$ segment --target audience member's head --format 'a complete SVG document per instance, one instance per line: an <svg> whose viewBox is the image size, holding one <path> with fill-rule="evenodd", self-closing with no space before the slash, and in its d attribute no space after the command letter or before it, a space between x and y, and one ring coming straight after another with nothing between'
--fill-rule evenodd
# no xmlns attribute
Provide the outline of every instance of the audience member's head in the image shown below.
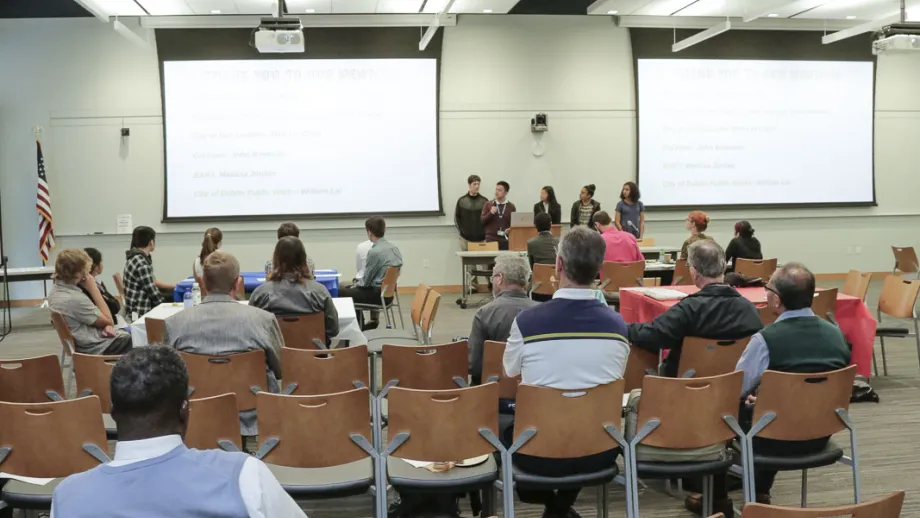
<svg viewBox="0 0 920 518"><path fill-rule="evenodd" d="M467 181L468 183L469 191L470 195L475 196L479 193L481 182L481 178L477 175L474 174L469 176Z"/></svg>
<svg viewBox="0 0 920 518"><path fill-rule="evenodd" d="M219 250L209 254L202 265L203 269L202 281L205 289L209 294L229 294L233 295L236 289L236 284L240 274L240 265L237 259L232 255L226 252Z"/></svg>
<svg viewBox="0 0 920 518"><path fill-rule="evenodd" d="M584 226L577 226L567 233L559 240L556 262L556 275L559 280L559 287L589 287L597 277L605 256L606 245L599 233Z"/></svg>
<svg viewBox="0 0 920 518"><path fill-rule="evenodd" d="M737 237L748 238L753 237L754 233L754 229L749 222L745 220L737 222L734 227L735 233Z"/></svg>
<svg viewBox="0 0 920 518"><path fill-rule="evenodd" d="M590 185L586 185L581 189L579 197L581 201L586 203L591 200L594 196L597 187L593 184L588 184Z"/></svg>
<svg viewBox="0 0 920 518"><path fill-rule="evenodd" d="M68 284L77 284L81 282L90 271L92 265L92 261L88 254L83 250L79 249L65 249L58 253L55 261L54 274L55 280Z"/></svg>
<svg viewBox="0 0 920 518"><path fill-rule="evenodd" d="M638 202L640 198L640 192L638 187L635 182L630 181L624 184L620 195L620 199L629 201L634 203Z"/></svg>
<svg viewBox="0 0 920 518"><path fill-rule="evenodd" d="M495 194L495 198L500 201L504 201L505 198L510 190L510 184L505 181L500 181L496 183Z"/></svg>
<svg viewBox="0 0 920 518"><path fill-rule="evenodd" d="M594 221L595 225L598 230L603 230L611 227L613 223L612 219L609 214L605 211L599 211L594 214Z"/></svg>
<svg viewBox="0 0 920 518"><path fill-rule="evenodd" d="M306 279L312 279L313 275L310 271L307 260L307 256L304 245L300 239L290 236L278 240L274 252L271 271L268 277L272 280L280 281L287 276L295 283L304 284Z"/></svg>
<svg viewBox="0 0 920 518"><path fill-rule="evenodd" d="M103 271L103 259L101 253L97 248L88 247L83 249L89 257L91 261L91 265L90 272L93 276L99 276Z"/></svg>
<svg viewBox="0 0 920 518"><path fill-rule="evenodd" d="M550 215L542 212L535 215L534 220L534 224L538 232L548 232L551 230L552 222Z"/></svg>
<svg viewBox="0 0 920 518"><path fill-rule="evenodd" d="M496 260L492 275L493 293L496 295L504 291L515 289L519 290L524 289L530 278L531 270L527 259L521 256L515 255L508 255L506 256L499 256Z"/></svg>
<svg viewBox="0 0 920 518"><path fill-rule="evenodd" d="M386 230L386 223L383 217L379 216L372 216L365 221L365 227L368 237L372 241L376 241L379 239L384 237Z"/></svg>
<svg viewBox="0 0 920 518"><path fill-rule="evenodd" d="M693 211L688 214L685 225L685 228L693 233L703 233L708 227L710 220L709 216L705 212L699 211Z"/></svg>
<svg viewBox="0 0 920 518"><path fill-rule="evenodd" d="M280 225L277 231L277 237L279 240L285 237L291 236L292 237L299 238L300 234L300 229L295 223L291 222L285 222Z"/></svg>
<svg viewBox="0 0 920 518"><path fill-rule="evenodd" d="M217 227L213 227L206 230L202 243L201 251L199 257L200 261L203 263L207 256L220 248L222 243L222 232Z"/></svg>
<svg viewBox="0 0 920 518"><path fill-rule="evenodd" d="M716 283L721 283L723 280L726 263L724 251L715 241L704 239L695 242L688 247L688 264L690 268L691 276L697 287L701 288L706 285Z"/></svg>
<svg viewBox="0 0 920 518"><path fill-rule="evenodd" d="M546 185L542 188L540 197L542 202L547 203L551 206L559 205L558 204L553 186Z"/></svg>
<svg viewBox="0 0 920 518"><path fill-rule="evenodd" d="M815 292L815 278L813 273L804 265L800 263L786 263L774 273L767 287L767 297L768 305L773 308L779 313L786 311L808 308L812 306Z"/></svg>
<svg viewBox="0 0 920 518"><path fill-rule="evenodd" d="M122 356L113 368L110 377L110 388L112 405L111 412L117 426L119 440L138 440L176 434L184 436L188 419L188 375L185 364L177 352L165 346L149 346L134 349Z"/></svg>
<svg viewBox="0 0 920 518"><path fill-rule="evenodd" d="M144 226L138 226L133 230L131 244L131 249L142 249L152 253L155 248L156 231L150 227Z"/></svg>

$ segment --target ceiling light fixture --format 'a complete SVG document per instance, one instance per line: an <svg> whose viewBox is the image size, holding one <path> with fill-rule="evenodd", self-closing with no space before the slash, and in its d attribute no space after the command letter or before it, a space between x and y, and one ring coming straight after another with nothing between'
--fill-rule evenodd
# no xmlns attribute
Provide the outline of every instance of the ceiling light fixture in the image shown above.
<svg viewBox="0 0 920 518"><path fill-rule="evenodd" d="M209 11L211 12L209 13L214 14L219 14L222 12L218 9L213 9Z"/></svg>
<svg viewBox="0 0 920 518"><path fill-rule="evenodd" d="M615 15L619 12L616 10L611 10L606 13L609 15Z"/></svg>
<svg viewBox="0 0 920 518"><path fill-rule="evenodd" d="M305 13L306 13L310 14L315 13L315 9L313 8L307 8L306 10L305 8Z"/></svg>
<svg viewBox="0 0 920 518"><path fill-rule="evenodd" d="M851 16L846 16L846 19L849 20L853 20L857 18L856 16L850 15Z"/></svg>
<svg viewBox="0 0 920 518"><path fill-rule="evenodd" d="M779 16L777 13L771 13L767 15L770 18L775 18Z"/></svg>
<svg viewBox="0 0 920 518"><path fill-rule="evenodd" d="M491 9L483 9L483 11L481 12L488 14L492 13L494 11Z"/></svg>

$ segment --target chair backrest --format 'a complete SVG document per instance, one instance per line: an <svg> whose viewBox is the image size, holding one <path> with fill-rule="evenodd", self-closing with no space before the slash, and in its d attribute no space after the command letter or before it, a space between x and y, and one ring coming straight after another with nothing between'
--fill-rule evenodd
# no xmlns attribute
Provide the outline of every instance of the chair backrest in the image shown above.
<svg viewBox="0 0 920 518"><path fill-rule="evenodd" d="M647 277L643 279L643 286L648 287L657 287L661 286L661 277Z"/></svg>
<svg viewBox="0 0 920 518"><path fill-rule="evenodd" d="M311 396L287 396L261 392L258 396L258 423L260 439L276 438L280 441L262 460L275 465L303 468L321 468L341 465L365 459L370 456L350 439L351 434L360 434L371 444L370 396L369 389L366 387L339 393Z"/></svg>
<svg viewBox="0 0 920 518"><path fill-rule="evenodd" d="M202 398L231 393L235 393L239 412L256 409L256 398L250 387L258 386L267 391L267 380L265 352L261 349L242 353L220 356L214 356L179 352L186 364L189 376L190 397Z"/></svg>
<svg viewBox="0 0 920 518"><path fill-rule="evenodd" d="M110 413L111 405L110 383L111 373L120 356L114 355L88 355L76 353L73 357L74 373L78 394L83 394L86 390L91 395L97 396L100 400L103 413Z"/></svg>
<svg viewBox="0 0 920 518"><path fill-rule="evenodd" d="M645 261L625 262L613 262L605 261L602 266L601 271L601 276L604 281L611 281L602 289L606 292L618 292L620 288L629 287L642 287L645 268Z"/></svg>
<svg viewBox="0 0 920 518"><path fill-rule="evenodd" d="M313 340L318 339L321 343L325 343L326 338L325 333L325 315L322 311L317 313L293 315L278 315L276 316L284 341L285 347L296 349L305 349L314 350L319 348Z"/></svg>
<svg viewBox="0 0 920 518"><path fill-rule="evenodd" d="M382 291L381 295L386 298L390 298L395 296L397 288L398 279L400 272L400 267L390 266L387 270L381 284Z"/></svg>
<svg viewBox="0 0 920 518"><path fill-rule="evenodd" d="M58 358L54 354L37 357L20 359L0 359L0 401L19 403L43 403L52 401L47 392L52 391L62 398L66 397L65 389Z"/></svg>
<svg viewBox="0 0 920 518"><path fill-rule="evenodd" d="M534 264L533 269L533 273L531 282L533 287L532 292L536 294L545 295L553 295L556 291L556 283L552 282L555 271L555 266L547 264Z"/></svg>
<svg viewBox="0 0 920 518"><path fill-rule="evenodd" d="M762 325L766 326L775 322L778 316L773 308L766 305L756 306L759 314Z"/></svg>
<svg viewBox="0 0 920 518"><path fill-rule="evenodd" d="M429 339L431 335L431 331L438 310L441 297L440 293L432 289L428 293L427 299L421 315L420 326L424 335Z"/></svg>
<svg viewBox="0 0 920 518"><path fill-rule="evenodd" d="M838 292L837 287L828 289L816 290L811 306L814 313L819 317L832 322L836 307Z"/></svg>
<svg viewBox="0 0 920 518"><path fill-rule="evenodd" d="M161 319L152 318L144 318L144 322L146 330L148 344L152 345L155 344L161 344L165 345L166 335L166 329L165 320Z"/></svg>
<svg viewBox="0 0 920 518"><path fill-rule="evenodd" d="M485 427L498 437L498 386L494 382L468 388L447 390L415 390L396 386L389 391L388 424L388 436L391 440L400 433L409 433L409 439L392 453L394 457L439 462L458 461L492 453L496 450L478 431Z"/></svg>
<svg viewBox="0 0 920 518"><path fill-rule="evenodd" d="M845 283L841 291L844 294L864 300L869 288L872 276L872 272L861 272L857 270L850 270L846 278Z"/></svg>
<svg viewBox="0 0 920 518"><path fill-rule="evenodd" d="M122 276L120 272L113 273L113 281L116 287L120 303L124 303L125 299L124 292L124 286Z"/></svg>
<svg viewBox="0 0 920 518"><path fill-rule="evenodd" d="M415 292L410 312L410 319L413 325L417 327L421 327L421 320L422 316L430 289L430 287L423 283L420 283Z"/></svg>
<svg viewBox="0 0 920 518"><path fill-rule="evenodd" d="M892 246L892 250L895 260L895 265L894 270L904 273L916 273L920 272L920 265L914 247L902 247Z"/></svg>
<svg viewBox="0 0 920 518"><path fill-rule="evenodd" d="M855 364L842 369L824 373L804 374L784 373L766 370L761 380L753 413L753 424L765 414L772 411L777 417L756 436L780 440L808 440L830 436L846 428L835 412L838 409L848 410L856 368Z"/></svg>
<svg viewBox="0 0 920 518"><path fill-rule="evenodd" d="M892 518L900 518L905 494L903 490L897 492L870 502L830 508L799 508L783 507L752 503L745 505L741 518Z"/></svg>
<svg viewBox="0 0 920 518"><path fill-rule="evenodd" d="M883 313L896 318L911 318L914 313L914 308L917 298L920 293L920 280L909 280L893 275L886 277L878 301L878 309L879 313Z"/></svg>
<svg viewBox="0 0 920 518"><path fill-rule="evenodd" d="M653 238L640 238L636 240L640 247L650 247L655 245L655 239Z"/></svg>
<svg viewBox="0 0 920 518"><path fill-rule="evenodd" d="M693 377L704 378L734 372L738 361L751 338L729 339L724 340L695 337L685 337L682 343L681 354L678 369L678 375L683 376L690 370L694 371Z"/></svg>
<svg viewBox="0 0 920 518"><path fill-rule="evenodd" d="M517 390L521 380L521 376L513 377L507 376L504 370L503 363L503 358L506 342L492 341L484 341L482 362L481 379L484 384L490 377L498 376L499 393L499 397L503 399L515 399Z"/></svg>
<svg viewBox="0 0 920 518"><path fill-rule="evenodd" d="M12 448L11 452L0 465L0 471L27 477L57 478L88 470L101 463L84 450L84 445L94 445L104 453L109 450L101 413L101 407L97 396L83 398L43 403L0 403L0 445Z"/></svg>
<svg viewBox="0 0 920 518"><path fill-rule="evenodd" d="M642 387L642 381L650 369L654 375L658 373L659 358L658 354L632 345L630 345L630 350L624 374L625 385L624 390L627 393L635 389Z"/></svg>
<svg viewBox="0 0 920 518"><path fill-rule="evenodd" d="M311 395L328 394L349 391L356 388L354 382L361 382L365 387L369 387L368 351L366 345L328 350L301 350L284 347L281 351L281 363L283 367L283 386L287 387L296 382L296 388L292 395Z"/></svg>
<svg viewBox="0 0 920 518"><path fill-rule="evenodd" d="M743 276L760 278L764 283L768 282L775 271L777 267L777 258L755 260L755 259L736 258L734 266L735 272Z"/></svg>
<svg viewBox="0 0 920 518"><path fill-rule="evenodd" d="M398 380L399 387L423 390L446 390L458 387L453 378L458 377L466 381L468 373L468 344L466 340L442 345L408 346L386 344L382 345L382 356L383 362L382 379L385 384L392 380Z"/></svg>
<svg viewBox="0 0 920 518"><path fill-rule="evenodd" d="M673 275L672 285L693 285L693 281L691 275L687 259L678 259L675 263L675 267Z"/></svg>
<svg viewBox="0 0 920 518"><path fill-rule="evenodd" d="M216 396L189 400L189 419L184 441L189 448L203 449L219 449L219 441L229 441L242 451L242 446L237 402L235 394L229 393Z"/></svg>
<svg viewBox="0 0 920 518"><path fill-rule="evenodd" d="M656 418L661 424L640 442L645 445L673 449L685 449L698 448L724 442L735 437L734 432L724 423L723 416L732 416L737 420L739 409L739 398L742 390L743 372L737 371L730 373L706 378L669 378L647 375L643 381L642 396L639 406L637 431L649 421Z"/></svg>
<svg viewBox="0 0 920 518"><path fill-rule="evenodd" d="M499 251L499 245L497 241L495 242L467 242L467 251Z"/></svg>
<svg viewBox="0 0 920 518"><path fill-rule="evenodd" d="M51 315L52 323L62 344L63 352L63 356L72 356L75 350L75 342L72 334L62 314L52 310Z"/></svg>
<svg viewBox="0 0 920 518"><path fill-rule="evenodd" d="M576 458L599 453L616 448L617 444L603 427L611 424L621 431L622 412L621 403L625 384L623 378L611 383L584 390L565 390L522 384L518 390L515 412L514 433L515 440L527 429L537 429L536 435L518 451L523 454L547 458Z"/></svg>

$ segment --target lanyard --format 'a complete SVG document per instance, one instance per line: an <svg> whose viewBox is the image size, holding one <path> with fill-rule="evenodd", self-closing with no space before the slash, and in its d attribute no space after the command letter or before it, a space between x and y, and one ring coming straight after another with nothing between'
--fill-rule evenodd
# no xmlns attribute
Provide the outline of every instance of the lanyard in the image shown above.
<svg viewBox="0 0 920 518"><path fill-rule="evenodd" d="M505 209L507 202L501 204L497 203L496 202L497 208L497 213L499 220L499 231L503 230L503 223L502 219Z"/></svg>

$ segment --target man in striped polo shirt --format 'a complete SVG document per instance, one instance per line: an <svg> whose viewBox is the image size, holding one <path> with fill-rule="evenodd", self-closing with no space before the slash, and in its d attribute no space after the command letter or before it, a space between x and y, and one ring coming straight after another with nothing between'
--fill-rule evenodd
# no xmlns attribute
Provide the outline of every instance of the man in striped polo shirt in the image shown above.
<svg viewBox="0 0 920 518"><path fill-rule="evenodd" d="M575 227L560 240L555 266L559 287L552 300L520 313L513 323L503 358L505 371L510 376L522 375L523 383L567 390L585 389L613 382L623 376L629 352L626 323L619 314L595 298L593 284L603 263L606 245L601 235L587 227ZM597 471L609 467L616 459L616 452L612 450L591 456L571 459L552 459L516 454L513 463L524 471L545 476L564 476ZM572 508L579 490L558 490L541 492L518 491L522 502L545 505L544 517L561 518L578 516Z"/></svg>

